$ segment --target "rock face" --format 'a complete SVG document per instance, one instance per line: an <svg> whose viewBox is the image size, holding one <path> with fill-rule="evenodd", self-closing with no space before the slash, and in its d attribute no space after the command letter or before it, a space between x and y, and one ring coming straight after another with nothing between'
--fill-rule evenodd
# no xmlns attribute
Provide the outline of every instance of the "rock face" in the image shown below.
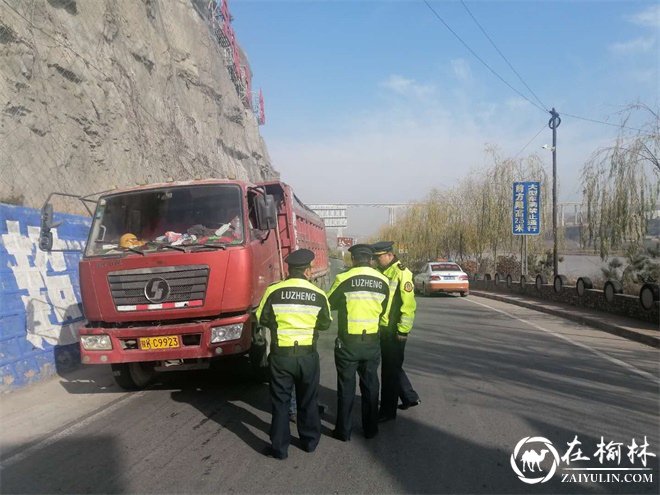
<svg viewBox="0 0 660 495"><path fill-rule="evenodd" d="M244 106L224 64L223 50L211 30L207 0L44 0L40 1L10 0L0 5L0 200L39 208L49 192L92 193L112 188L162 181L171 176L174 180L233 177L255 181L276 179L279 175L273 170L253 112Z"/></svg>

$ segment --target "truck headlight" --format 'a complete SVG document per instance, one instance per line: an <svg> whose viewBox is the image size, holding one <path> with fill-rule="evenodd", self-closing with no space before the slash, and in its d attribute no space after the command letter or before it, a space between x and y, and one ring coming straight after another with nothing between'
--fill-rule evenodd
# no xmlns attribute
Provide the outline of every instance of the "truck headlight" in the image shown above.
<svg viewBox="0 0 660 495"><path fill-rule="evenodd" d="M211 327L211 343L218 343L233 340L239 339L241 336L243 328L243 324L242 323L236 324L216 327Z"/></svg>
<svg viewBox="0 0 660 495"><path fill-rule="evenodd" d="M109 335L81 335L80 340L82 345L85 350L112 350L112 343Z"/></svg>

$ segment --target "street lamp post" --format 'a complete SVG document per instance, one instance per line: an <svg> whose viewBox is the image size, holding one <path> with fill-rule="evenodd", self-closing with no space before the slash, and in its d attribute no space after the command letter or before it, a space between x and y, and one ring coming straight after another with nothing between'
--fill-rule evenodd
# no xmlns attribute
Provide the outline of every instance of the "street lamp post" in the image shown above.
<svg viewBox="0 0 660 495"><path fill-rule="evenodd" d="M548 124L552 131L553 138L552 145L553 173L552 216L553 214L553 268L554 276L558 276L558 256L557 209L557 165L556 158L557 136L556 128L562 123L559 116L554 107L550 110L551 118Z"/></svg>

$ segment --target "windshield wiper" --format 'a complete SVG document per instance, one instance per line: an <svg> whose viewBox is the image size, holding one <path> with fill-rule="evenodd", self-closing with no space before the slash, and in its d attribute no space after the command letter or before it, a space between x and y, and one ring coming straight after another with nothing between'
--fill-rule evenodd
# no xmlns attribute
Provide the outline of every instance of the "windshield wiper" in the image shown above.
<svg viewBox="0 0 660 495"><path fill-rule="evenodd" d="M163 249L170 249L179 251L183 252L187 252L187 249L186 251L185 247L169 245L170 244L161 244L163 245L159 245L156 249L158 250Z"/></svg>
<svg viewBox="0 0 660 495"><path fill-rule="evenodd" d="M190 248L201 247L206 247L215 249L219 249L226 250L226 246L225 244L205 243L201 243L197 244L194 244L189 246Z"/></svg>
<svg viewBox="0 0 660 495"><path fill-rule="evenodd" d="M117 246L121 249L127 250L143 255L141 256L146 256L146 254L145 252L140 250L133 247L125 246Z"/></svg>

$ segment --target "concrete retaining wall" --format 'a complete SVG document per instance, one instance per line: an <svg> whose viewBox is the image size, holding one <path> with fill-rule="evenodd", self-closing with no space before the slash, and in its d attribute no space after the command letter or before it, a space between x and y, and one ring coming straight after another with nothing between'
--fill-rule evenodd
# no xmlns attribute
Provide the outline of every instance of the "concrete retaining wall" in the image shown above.
<svg viewBox="0 0 660 495"><path fill-rule="evenodd" d="M660 325L660 302L655 302L650 310L645 310L640 303L638 296L615 294L612 303L606 300L603 290L587 289L583 296L579 296L574 285L563 286L559 292L555 292L552 280L541 286L541 291L537 290L535 283L535 278L530 276L524 288L519 281L512 281L511 287L507 287L506 278L502 279L497 285L494 280L487 281L483 279L483 274L480 280L470 279L470 289L493 291L497 292L519 294L540 299L566 303L576 306L592 308L611 313L631 317L643 321L654 323Z"/></svg>
<svg viewBox="0 0 660 495"><path fill-rule="evenodd" d="M80 361L77 339L77 329L85 321L82 312L78 274L79 253L43 253L38 248L40 212L34 209L0 204L0 392L18 388L51 376L56 372L76 367ZM64 220L63 225L53 230L54 240L54 249L81 249L86 241L91 219L86 217L56 214L55 221Z"/></svg>

